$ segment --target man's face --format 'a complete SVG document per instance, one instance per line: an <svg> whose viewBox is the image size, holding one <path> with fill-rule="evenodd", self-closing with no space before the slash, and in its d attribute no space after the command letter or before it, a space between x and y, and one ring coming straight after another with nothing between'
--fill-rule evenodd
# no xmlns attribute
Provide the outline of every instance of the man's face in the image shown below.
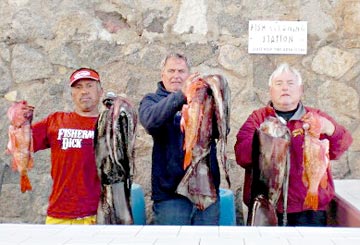
<svg viewBox="0 0 360 245"><path fill-rule="evenodd" d="M99 102L103 91L97 81L96 81L89 79L82 79L78 81L71 87L71 93L72 97L75 107L75 111L83 113L92 112L97 111Z"/></svg>
<svg viewBox="0 0 360 245"><path fill-rule="evenodd" d="M296 109L299 102L303 93L303 85L300 85L296 77L293 73L289 72L285 72L273 78L272 83L270 87L270 92L271 100L273 104L275 109L286 112L286 111L290 111Z"/></svg>
<svg viewBox="0 0 360 245"><path fill-rule="evenodd" d="M182 59L174 57L169 57L171 58L168 58L166 63L161 73L161 78L166 90L170 92L175 92L181 89L185 80L189 77L190 73L189 69L186 64L186 62Z"/></svg>

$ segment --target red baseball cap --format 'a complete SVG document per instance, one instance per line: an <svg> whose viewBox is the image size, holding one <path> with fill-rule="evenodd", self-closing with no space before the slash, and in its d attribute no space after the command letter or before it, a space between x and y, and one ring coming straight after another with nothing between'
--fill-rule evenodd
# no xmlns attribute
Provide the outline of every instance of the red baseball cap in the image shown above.
<svg viewBox="0 0 360 245"><path fill-rule="evenodd" d="M87 68L81 68L72 73L72 74L70 77L69 85L72 86L75 82L80 80L83 79L90 79L95 81L100 82L100 77L98 73L94 70Z"/></svg>

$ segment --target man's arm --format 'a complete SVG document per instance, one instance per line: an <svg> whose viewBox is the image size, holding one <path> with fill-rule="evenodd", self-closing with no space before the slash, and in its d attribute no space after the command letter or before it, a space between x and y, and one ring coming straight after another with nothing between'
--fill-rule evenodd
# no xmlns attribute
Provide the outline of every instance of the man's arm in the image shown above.
<svg viewBox="0 0 360 245"><path fill-rule="evenodd" d="M155 97L150 95L145 96L140 103L139 112L139 119L144 128L151 134L157 133L157 131L164 123L175 115L177 111L181 110L182 105L186 103L185 97L183 96L182 92L178 92L172 93L158 101L157 101Z"/></svg>
<svg viewBox="0 0 360 245"><path fill-rule="evenodd" d="M235 152L236 160L239 165L244 168L250 167L252 163L252 146L254 134L256 130L259 126L259 124L256 120L255 114L253 112L241 127L238 132L236 138L237 136L237 139L234 148Z"/></svg>

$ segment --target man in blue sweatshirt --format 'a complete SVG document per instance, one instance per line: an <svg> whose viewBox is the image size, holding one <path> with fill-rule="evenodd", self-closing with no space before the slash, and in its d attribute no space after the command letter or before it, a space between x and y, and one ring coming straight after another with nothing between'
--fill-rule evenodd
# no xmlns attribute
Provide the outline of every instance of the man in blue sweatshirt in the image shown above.
<svg viewBox="0 0 360 245"><path fill-rule="evenodd" d="M219 225L219 200L204 210L200 210L187 198L176 193L177 186L185 174L185 170L183 169L184 155L183 145L184 135L181 131L180 127L181 111L183 105L186 104L186 97L185 93L187 86L200 75L197 73L190 74L190 66L187 58L179 53L171 53L162 61L161 79L158 83L156 92L145 95L140 103L139 112L139 118L142 125L153 138L152 167L152 192L154 223L156 225ZM211 173L213 182L217 193L219 192L220 178L220 174L216 154L216 144L213 138L211 145L209 166Z"/></svg>

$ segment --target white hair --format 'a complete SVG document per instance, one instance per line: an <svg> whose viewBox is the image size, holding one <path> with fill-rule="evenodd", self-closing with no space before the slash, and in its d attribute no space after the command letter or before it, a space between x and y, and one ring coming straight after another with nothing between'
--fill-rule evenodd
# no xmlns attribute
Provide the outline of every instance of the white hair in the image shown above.
<svg viewBox="0 0 360 245"><path fill-rule="evenodd" d="M296 78L299 85L303 84L302 83L302 78L298 70L293 67L292 67L287 63L281 63L271 75L269 78L268 85L271 87L273 78L274 78L286 72L290 72L294 74Z"/></svg>
<svg viewBox="0 0 360 245"><path fill-rule="evenodd" d="M190 70L191 65L190 61L185 55L178 53L170 53L162 60L161 65L161 70L163 71L165 67L166 63L167 62L169 58L174 57L178 59L180 59L184 60L186 65L189 70Z"/></svg>

